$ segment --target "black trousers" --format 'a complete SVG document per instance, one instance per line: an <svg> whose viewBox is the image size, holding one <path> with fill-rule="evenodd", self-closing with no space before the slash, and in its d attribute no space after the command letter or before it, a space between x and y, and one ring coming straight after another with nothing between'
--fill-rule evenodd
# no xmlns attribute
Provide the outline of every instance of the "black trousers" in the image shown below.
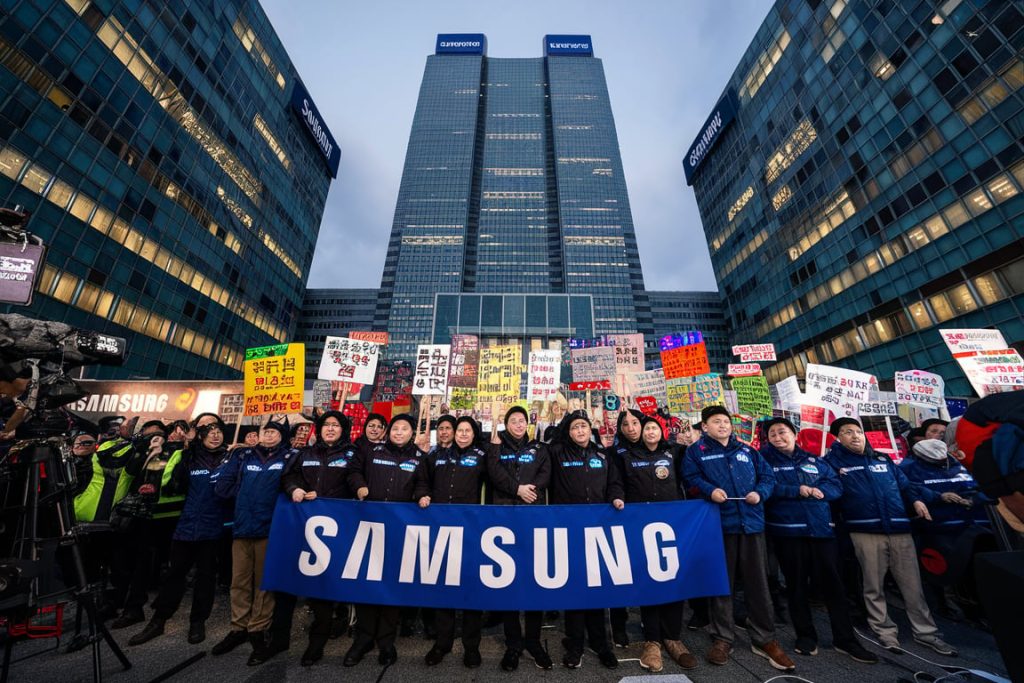
<svg viewBox="0 0 1024 683"><path fill-rule="evenodd" d="M313 620L309 632L309 639L310 643L319 643L322 645L326 643L330 636L335 603L319 599L309 598L305 601L313 613Z"/></svg>
<svg viewBox="0 0 1024 683"><path fill-rule="evenodd" d="M834 644L841 646L856 640L849 611L849 607L839 569L838 545L834 538L788 537L776 536L772 538L776 555L786 583L786 592L792 621L797 636L817 640L809 602L811 586L823 597L829 614Z"/></svg>
<svg viewBox="0 0 1024 683"><path fill-rule="evenodd" d="M167 620L178 610L186 588L187 576L194 564L196 570L190 615L190 622L205 622L210 615L214 603L219 540L195 541L183 541L173 540L169 552L170 568L153 603L156 618Z"/></svg>
<svg viewBox="0 0 1024 683"><path fill-rule="evenodd" d="M565 631L569 644L569 649L582 652L584 647L584 636L586 636L592 649L600 653L611 649L608 639L603 608L592 610L568 610L564 611L565 625Z"/></svg>
<svg viewBox="0 0 1024 683"><path fill-rule="evenodd" d="M437 632L435 647L443 651L449 651L453 648L455 627L456 610L444 609L435 609L435 621ZM482 619L483 612L476 610L462 610L462 641L465 652L478 650L481 639Z"/></svg>
<svg viewBox="0 0 1024 683"><path fill-rule="evenodd" d="M148 591L155 571L159 571L159 564L171 542L171 538L178 521L177 517L137 520L133 528L118 538L114 551L114 561L117 575L124 584L117 587L119 592L123 591L124 609L140 612L148 601Z"/></svg>
<svg viewBox="0 0 1024 683"><path fill-rule="evenodd" d="M362 649L370 650L376 642L377 648L382 652L390 650L394 648L400 620L400 607L395 606L358 604L355 607L357 617L356 630L353 647L357 645Z"/></svg>
<svg viewBox="0 0 1024 683"><path fill-rule="evenodd" d="M520 618L520 612L510 612L503 612L503 625L506 644L506 649L522 652L524 644L539 644L543 618L543 611L525 611L525 633Z"/></svg>
<svg viewBox="0 0 1024 683"><path fill-rule="evenodd" d="M613 633L616 631L625 631L628 620L628 608L611 608L609 611L610 622Z"/></svg>
<svg viewBox="0 0 1024 683"><path fill-rule="evenodd" d="M659 605L641 606L640 611L645 641L658 642L665 640L679 640L682 626L683 600Z"/></svg>

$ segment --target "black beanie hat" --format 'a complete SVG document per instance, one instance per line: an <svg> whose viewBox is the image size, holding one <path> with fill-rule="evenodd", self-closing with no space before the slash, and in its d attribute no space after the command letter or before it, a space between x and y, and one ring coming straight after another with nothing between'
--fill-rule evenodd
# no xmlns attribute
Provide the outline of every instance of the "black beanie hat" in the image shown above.
<svg viewBox="0 0 1024 683"><path fill-rule="evenodd" d="M798 434L798 430L795 426L789 419L782 417L774 417L763 422L764 433L766 436L768 432L773 426L781 424L785 426L791 430L794 434Z"/></svg>
<svg viewBox="0 0 1024 683"><path fill-rule="evenodd" d="M243 443L246 436L251 433L259 433L259 426L255 425L243 425L237 428L239 431L238 441Z"/></svg>
<svg viewBox="0 0 1024 683"><path fill-rule="evenodd" d="M391 428L397 421L403 421L408 422L415 435L416 427L416 422L408 413L401 413L392 417L391 421L387 425L387 432L390 437Z"/></svg>
<svg viewBox="0 0 1024 683"><path fill-rule="evenodd" d="M450 423L453 430L456 426L457 422L455 417L451 415L446 414L439 417L435 424L435 430L443 423Z"/></svg>
<svg viewBox="0 0 1024 683"><path fill-rule="evenodd" d="M829 433L833 436L837 436L841 428L847 425L854 425L858 427L862 427L859 421L853 418L847 417L842 417L835 420L830 424Z"/></svg>
<svg viewBox="0 0 1024 683"><path fill-rule="evenodd" d="M460 424L466 423L470 425L474 435L474 443L480 438L481 430L479 423L474 419L468 415L459 417L456 421L455 427L457 429Z"/></svg>
<svg viewBox="0 0 1024 683"><path fill-rule="evenodd" d="M706 423L713 415L723 415L731 419L731 415L726 407L719 405L705 407L701 412L701 422Z"/></svg>
<svg viewBox="0 0 1024 683"><path fill-rule="evenodd" d="M368 423L373 420L379 421L385 429L389 426L389 422L382 414L376 413L370 413L364 421L363 426L364 431Z"/></svg>
<svg viewBox="0 0 1024 683"><path fill-rule="evenodd" d="M518 405L514 405L506 411L503 421L507 429L509 419L512 414L517 412L522 414L529 424L529 415L525 408Z"/></svg>
<svg viewBox="0 0 1024 683"><path fill-rule="evenodd" d="M332 417L336 419L341 427L341 436L338 443L345 443L349 441L352 426L350 418L339 411L335 410L328 410L319 415L314 422L314 434L319 442L321 440L320 433L323 425L327 418Z"/></svg>
<svg viewBox="0 0 1024 683"><path fill-rule="evenodd" d="M570 431L573 423L580 420L585 421L589 428L591 425L590 418L585 410L575 410L567 414L559 424L559 440L563 443L568 444L572 442Z"/></svg>
<svg viewBox="0 0 1024 683"><path fill-rule="evenodd" d="M275 430L279 432L282 443L287 443L291 438L289 426L287 420L282 422L271 421L265 424L260 430Z"/></svg>
<svg viewBox="0 0 1024 683"><path fill-rule="evenodd" d="M192 420L190 424L194 428L203 417L211 416L215 418L221 424L223 430L223 423L221 418L218 414L211 412L203 412L198 415Z"/></svg>
<svg viewBox="0 0 1024 683"><path fill-rule="evenodd" d="M161 420L157 420L149 420L142 424L140 428L138 433L142 433L146 430L151 427L158 427L163 435L166 436L167 434L167 427Z"/></svg>

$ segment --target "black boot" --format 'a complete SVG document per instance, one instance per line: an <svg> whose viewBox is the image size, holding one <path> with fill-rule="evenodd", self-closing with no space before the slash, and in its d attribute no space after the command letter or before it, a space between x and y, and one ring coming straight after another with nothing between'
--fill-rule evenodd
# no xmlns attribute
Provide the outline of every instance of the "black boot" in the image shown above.
<svg viewBox="0 0 1024 683"><path fill-rule="evenodd" d="M311 636L308 646L301 658L301 666L310 666L322 659L327 639L321 636Z"/></svg>
<svg viewBox="0 0 1024 683"><path fill-rule="evenodd" d="M206 638L205 622L201 621L196 622L191 622L190 625L187 639L189 644L198 644L203 642Z"/></svg>
<svg viewBox="0 0 1024 683"><path fill-rule="evenodd" d="M134 609L126 608L121 615L114 619L110 625L110 630L116 630L126 628L145 621L144 612L140 609Z"/></svg>
<svg viewBox="0 0 1024 683"><path fill-rule="evenodd" d="M268 641L268 633L264 631L249 633L249 640L252 646L253 650L247 661L247 666L256 666L261 664L268 660L273 654L270 649Z"/></svg>
<svg viewBox="0 0 1024 683"><path fill-rule="evenodd" d="M229 652L248 640L248 636L245 630L232 630L219 642L211 650L211 655L221 655Z"/></svg>
<svg viewBox="0 0 1024 683"><path fill-rule="evenodd" d="M163 634L165 626L165 620L153 617L141 631L129 639L128 644L132 646L140 645L149 641Z"/></svg>
<svg viewBox="0 0 1024 683"><path fill-rule="evenodd" d="M363 641L357 638L353 643L345 655L343 661L343 666L350 667L357 665L369 651L373 649L373 645L372 641L369 642Z"/></svg>

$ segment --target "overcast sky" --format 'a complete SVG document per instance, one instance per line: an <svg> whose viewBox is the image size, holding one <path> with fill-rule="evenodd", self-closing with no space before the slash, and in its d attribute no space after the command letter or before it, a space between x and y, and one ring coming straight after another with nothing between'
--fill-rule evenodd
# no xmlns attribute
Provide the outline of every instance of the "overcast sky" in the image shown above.
<svg viewBox="0 0 1024 683"><path fill-rule="evenodd" d="M716 286L693 192L685 184L681 160L773 3L768 0L577 1L555 0L437 0L428 2L288 0L261 0L267 15L341 148L341 167L329 193L309 282L310 287L379 287L404 159L426 56L434 51L436 33L485 33L491 57L541 57L544 34L591 34L596 57L603 59L647 289L661 290L715 290Z"/></svg>

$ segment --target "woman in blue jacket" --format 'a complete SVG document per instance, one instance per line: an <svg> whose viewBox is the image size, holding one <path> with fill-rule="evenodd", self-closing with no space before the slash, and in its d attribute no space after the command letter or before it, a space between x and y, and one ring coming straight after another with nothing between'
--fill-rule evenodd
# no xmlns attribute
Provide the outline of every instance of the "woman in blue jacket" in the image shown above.
<svg viewBox="0 0 1024 683"><path fill-rule="evenodd" d="M824 596L832 628L834 649L860 662L875 663L878 658L861 646L856 639L838 567L838 550L829 503L843 495L838 476L827 463L796 446L797 431L792 422L782 417L769 420L765 424L768 442L759 452L774 471L775 485L772 495L766 504L766 528L785 578L788 604L797 637L795 651L804 655L816 655L818 639L810 610L809 591L811 584Z"/></svg>

